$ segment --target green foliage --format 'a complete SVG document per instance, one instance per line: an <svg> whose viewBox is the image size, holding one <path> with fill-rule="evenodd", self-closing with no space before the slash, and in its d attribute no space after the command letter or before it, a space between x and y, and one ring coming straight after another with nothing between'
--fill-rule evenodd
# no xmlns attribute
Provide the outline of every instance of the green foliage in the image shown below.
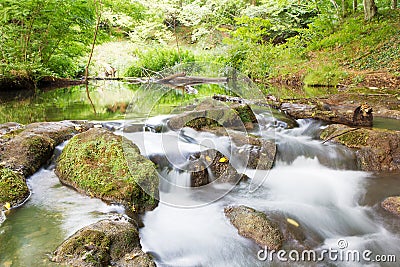
<svg viewBox="0 0 400 267"><path fill-rule="evenodd" d="M241 41L253 43L258 43L263 44L265 39L270 33L272 26L272 24L270 20L257 17L251 18L247 16L243 16L235 19L236 24L237 26L236 30L232 32L232 36L237 39Z"/></svg>
<svg viewBox="0 0 400 267"><path fill-rule="evenodd" d="M91 41L91 31L94 19L93 10L93 6L83 1L31 0L23 1L9 0L4 0L1 2L0 17L0 30L2 33L0 37L0 72L7 76L14 71L25 70L28 76L32 76L36 79L44 75L49 75L68 76L73 74L75 66L70 62L75 58L84 54L86 46ZM61 62L60 58L69 59L63 66L55 66ZM77 46L78 43L82 44Z"/></svg>
<svg viewBox="0 0 400 267"><path fill-rule="evenodd" d="M305 49L308 40L303 37L309 23L313 22L317 14L316 8L314 4L306 5L298 5L297 3L286 1L274 1L258 6L250 6L241 12L242 16L235 18L235 29L231 31L230 38L226 38L224 41L229 47L226 63L235 68L239 69L250 77L257 79L263 79L274 73L277 65L281 64L280 60L284 59L289 62L296 61L301 61L305 59Z"/></svg>
<svg viewBox="0 0 400 267"><path fill-rule="evenodd" d="M165 48L155 48L145 51L137 51L138 61L126 71L126 76L135 77L142 77L149 76L155 72L161 71L166 68L174 66L175 64L182 63L194 62L195 58L193 54L189 51L182 51L181 50L179 54L175 49Z"/></svg>
<svg viewBox="0 0 400 267"><path fill-rule="evenodd" d="M241 0L189 0L185 1L171 0L151 0L147 1L125 0L116 1L103 0L101 8L101 20L97 43L127 39L142 50L137 51L138 61L126 72L130 76L143 76L149 74L143 70L156 71L172 66L178 62L189 62L199 58L228 65L238 69L255 79L263 79L269 76L285 75L292 72L299 72L316 51L331 53L347 66L359 69L373 69L386 68L395 72L399 72L398 56L399 26L393 22L399 19L398 11L389 10L390 1L378 1L379 16L370 22L363 21L362 4L358 5L359 11L351 13L350 2L345 9L346 15L342 14L341 2L328 0L310 1L280 0L261 0L257 1ZM72 0L61 1L57 0L0 0L0 75L9 76L24 76L36 81L46 75L66 77L72 77L83 74L83 57L87 56L92 39L96 19L94 1ZM180 56L175 50L177 43L183 51ZM336 80L325 72L323 76ZM390 41L387 35L394 36ZM339 49L343 53L335 54ZM376 46L378 51L372 51Z"/></svg>
<svg viewBox="0 0 400 267"><path fill-rule="evenodd" d="M326 65L320 66L316 68L310 69L304 79L304 83L307 85L328 86L336 86L342 78L343 79L347 75L345 72L341 71L339 67L337 65L333 64L328 64L330 65Z"/></svg>

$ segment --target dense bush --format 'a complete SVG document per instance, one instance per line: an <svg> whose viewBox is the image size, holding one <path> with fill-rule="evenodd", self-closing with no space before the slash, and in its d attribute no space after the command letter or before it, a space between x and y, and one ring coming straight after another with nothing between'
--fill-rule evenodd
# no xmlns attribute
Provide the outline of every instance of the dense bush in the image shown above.
<svg viewBox="0 0 400 267"><path fill-rule="evenodd" d="M155 72L159 72L165 68L171 67L179 63L183 63L192 62L196 60L192 52L188 51L182 51L178 52L175 48L153 48L148 50L142 51L137 51L137 55L138 59L136 63L128 69L125 75L132 77L144 77L153 75Z"/></svg>

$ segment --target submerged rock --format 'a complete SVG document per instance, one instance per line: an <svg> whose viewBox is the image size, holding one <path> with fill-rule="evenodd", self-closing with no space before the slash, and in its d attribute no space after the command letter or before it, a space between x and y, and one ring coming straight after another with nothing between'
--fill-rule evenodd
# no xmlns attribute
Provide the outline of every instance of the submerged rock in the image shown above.
<svg viewBox="0 0 400 267"><path fill-rule="evenodd" d="M358 164L362 170L369 171L393 171L400 170L400 131L396 131L380 129L354 128L339 124L330 125L321 132L320 137L322 140L329 141L331 140L356 150L356 153Z"/></svg>
<svg viewBox="0 0 400 267"><path fill-rule="evenodd" d="M398 216L400 216L400 196L393 196L385 199L381 204L382 208Z"/></svg>
<svg viewBox="0 0 400 267"><path fill-rule="evenodd" d="M126 266L151 267L156 266L150 256L142 251L140 243L139 233L136 227L130 223L122 221L103 220L85 227L78 231L62 243L53 254L52 261L72 266L84 266L88 267L93 266L117 266L122 267Z"/></svg>
<svg viewBox="0 0 400 267"><path fill-rule="evenodd" d="M233 103L224 103L212 99L208 99L193 108L193 110L182 113L171 118L168 122L168 126L174 130L178 130L184 127L190 127L199 130L205 127L216 126L221 126L228 128L241 130L254 128L253 123L257 122L256 116L247 104Z"/></svg>
<svg viewBox="0 0 400 267"><path fill-rule="evenodd" d="M120 203L126 206L129 210L141 212L155 208L158 203L158 192L159 179L153 163L141 155L137 146L125 138L121 136L116 135L106 129L93 128L72 138L63 150L57 162L55 171L61 182L74 188L78 191L94 197L99 198L107 202L113 202Z"/></svg>
<svg viewBox="0 0 400 267"><path fill-rule="evenodd" d="M13 206L17 206L24 202L30 194L30 192L26 184L25 179L21 174L14 171L10 169L0 166L0 212L8 208L4 207L8 204L11 208Z"/></svg>
<svg viewBox="0 0 400 267"><path fill-rule="evenodd" d="M238 233L244 237L249 238L253 240L259 245L263 247L265 246L270 249L277 250L281 248L283 241L283 236L277 225L276 225L263 213L246 206L238 206L234 207L227 207L224 211L226 216L234 226L238 229Z"/></svg>

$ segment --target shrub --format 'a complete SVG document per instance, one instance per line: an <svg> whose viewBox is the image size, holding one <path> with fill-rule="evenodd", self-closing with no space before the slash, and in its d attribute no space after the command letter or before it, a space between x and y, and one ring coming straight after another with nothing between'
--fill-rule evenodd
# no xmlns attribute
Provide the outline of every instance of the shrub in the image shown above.
<svg viewBox="0 0 400 267"><path fill-rule="evenodd" d="M171 67L177 64L182 63L194 62L195 58L192 52L188 51L182 51L181 50L179 54L175 49L167 48L154 48L144 51L139 51L136 53L138 57L136 64L130 67L127 71L125 75L132 77L141 77L148 76L153 72L158 72L166 68Z"/></svg>

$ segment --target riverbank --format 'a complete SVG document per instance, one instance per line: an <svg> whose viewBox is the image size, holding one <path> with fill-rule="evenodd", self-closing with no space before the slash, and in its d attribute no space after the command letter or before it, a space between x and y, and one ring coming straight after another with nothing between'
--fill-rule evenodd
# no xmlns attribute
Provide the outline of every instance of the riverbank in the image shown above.
<svg viewBox="0 0 400 267"><path fill-rule="evenodd" d="M10 76L12 77L2 78L0 76L0 93L7 93L11 95L14 91L16 93L19 91L34 91L37 89L45 90L49 90L58 88L62 88L76 85L83 84L84 80L80 79L60 78L52 77L50 76L44 77L37 81L25 76Z"/></svg>

